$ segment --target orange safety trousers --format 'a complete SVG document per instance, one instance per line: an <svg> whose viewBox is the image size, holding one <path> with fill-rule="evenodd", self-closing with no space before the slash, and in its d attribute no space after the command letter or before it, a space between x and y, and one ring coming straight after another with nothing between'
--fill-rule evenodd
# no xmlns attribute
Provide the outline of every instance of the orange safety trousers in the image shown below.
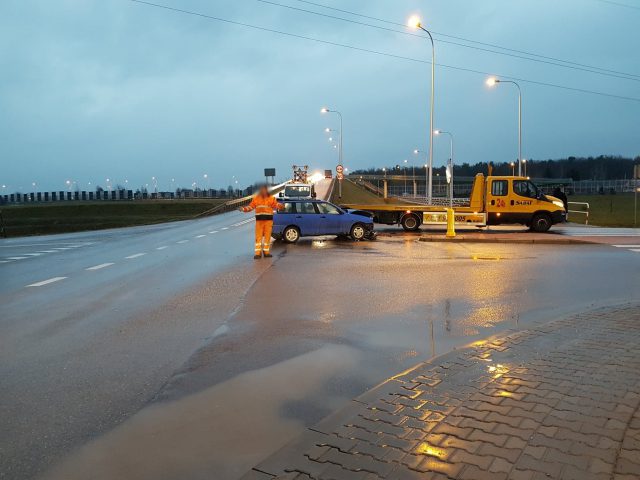
<svg viewBox="0 0 640 480"><path fill-rule="evenodd" d="M261 255L264 250L265 255L270 253L271 236L273 224L273 220L255 220L255 255Z"/></svg>

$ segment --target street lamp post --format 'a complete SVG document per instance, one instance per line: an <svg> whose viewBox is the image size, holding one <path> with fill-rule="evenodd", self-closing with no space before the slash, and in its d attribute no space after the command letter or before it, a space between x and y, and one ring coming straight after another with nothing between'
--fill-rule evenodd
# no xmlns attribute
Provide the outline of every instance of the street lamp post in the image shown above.
<svg viewBox="0 0 640 480"><path fill-rule="evenodd" d="M509 80L501 80L494 77L490 77L486 82L488 86L492 87L500 83L508 83L512 84L516 86L518 90L518 158L518 172L519 176L522 176L522 160L523 162L522 153L522 92L520 86L517 82Z"/></svg>
<svg viewBox="0 0 640 480"><path fill-rule="evenodd" d="M510 166L512 170L512 176L515 176L515 162L510 162Z"/></svg>
<svg viewBox="0 0 640 480"><path fill-rule="evenodd" d="M423 27L420 18L416 16L413 16L409 19L408 26L419 29L427 33L431 42L432 50L431 87L430 112L429 143L429 150L428 169L429 171L427 183L427 199L429 204L432 202L432 185L433 155L433 140L434 118L434 103L435 81L435 66L436 62L435 47L432 33Z"/></svg>
<svg viewBox="0 0 640 480"><path fill-rule="evenodd" d="M321 113L333 113L338 115L340 120L339 139L339 164L342 168L343 164L343 118L341 112L335 110L331 110L326 107L321 108ZM343 197L342 196L342 182L343 181L339 180L339 198Z"/></svg>
<svg viewBox="0 0 640 480"><path fill-rule="evenodd" d="M453 134L449 132L440 130L435 130L433 134L440 135L448 135L450 139L450 158L449 162L450 176L450 196L449 194L450 200L450 207L453 207L453 163L454 151L453 147L454 139Z"/></svg>

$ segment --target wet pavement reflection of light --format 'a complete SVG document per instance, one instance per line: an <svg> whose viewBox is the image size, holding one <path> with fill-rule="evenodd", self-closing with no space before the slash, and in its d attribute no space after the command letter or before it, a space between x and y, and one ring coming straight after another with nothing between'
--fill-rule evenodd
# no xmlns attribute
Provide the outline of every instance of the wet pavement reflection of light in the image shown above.
<svg viewBox="0 0 640 480"><path fill-rule="evenodd" d="M604 286L593 277L593 268L572 258L587 255L573 246L560 253L548 246L429 244L401 238L358 243L306 238L296 245L278 245L275 250L277 260L265 270L227 322L228 329L203 347L171 379L160 394L162 401L150 417L123 423L122 431L72 463L80 471L93 472L90 459L110 451L124 438L127 447L108 459L111 466L135 464L136 452L147 451L148 473L143 462L135 467L136 479L152 479L151 473L176 471L170 478L198 477L212 471L223 472L219 477L229 479L287 441L293 435L381 381L434 356L473 341L484 345L482 338L522 322L531 322L593 303L595 290L601 300L619 295L633 295L633 287L611 275L612 280ZM447 456L447 448L426 444L419 447L427 462L437 462ZM484 357L487 377L508 375L510 365L496 364L489 355ZM207 450L206 461L193 463L193 453L203 439L221 448ZM627 267L607 260L598 264L598 275L606 275ZM175 435L174 429L184 436L184 448L173 442L169 451L163 441ZM181 412L191 411L193 421L186 428L179 423ZM149 435L157 424L168 425L159 439ZM249 408L248 421L242 420L242 413L234 405ZM513 396L508 383L496 395ZM218 421L223 429L203 428ZM227 441L225 429L233 429L233 438ZM202 413L197 410L205 405L217 406ZM262 413L257 407L265 400L268 406ZM568 264L574 269L568 277Z"/></svg>

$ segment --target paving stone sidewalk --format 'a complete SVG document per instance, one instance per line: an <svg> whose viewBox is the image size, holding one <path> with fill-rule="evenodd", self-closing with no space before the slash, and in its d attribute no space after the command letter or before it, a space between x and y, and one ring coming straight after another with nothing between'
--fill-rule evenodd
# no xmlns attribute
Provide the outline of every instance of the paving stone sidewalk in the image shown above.
<svg viewBox="0 0 640 480"><path fill-rule="evenodd" d="M640 479L640 305L626 305L594 311L493 338L450 353L395 377L354 400L349 407L324 420L247 474L243 480L291 480L328 479L379 480L445 479L498 480L562 479L571 480Z"/></svg>

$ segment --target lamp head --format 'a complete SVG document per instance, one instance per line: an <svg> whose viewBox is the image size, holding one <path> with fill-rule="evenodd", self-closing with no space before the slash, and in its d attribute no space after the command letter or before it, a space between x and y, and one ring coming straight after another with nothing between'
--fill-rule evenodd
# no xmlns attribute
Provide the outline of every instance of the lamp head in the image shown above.
<svg viewBox="0 0 640 480"><path fill-rule="evenodd" d="M321 113L325 113L329 112L329 109L326 107L322 107L321 109Z"/></svg>
<svg viewBox="0 0 640 480"><path fill-rule="evenodd" d="M500 80L495 77L489 77L486 81L486 85L490 87L492 87L496 85L496 84L500 82Z"/></svg>
<svg viewBox="0 0 640 480"><path fill-rule="evenodd" d="M436 135L440 135L441 134L441 130L437 129L432 132Z"/></svg>
<svg viewBox="0 0 640 480"><path fill-rule="evenodd" d="M413 15L409 18L407 23L408 27L417 29L422 27L421 21L420 17L416 15Z"/></svg>

